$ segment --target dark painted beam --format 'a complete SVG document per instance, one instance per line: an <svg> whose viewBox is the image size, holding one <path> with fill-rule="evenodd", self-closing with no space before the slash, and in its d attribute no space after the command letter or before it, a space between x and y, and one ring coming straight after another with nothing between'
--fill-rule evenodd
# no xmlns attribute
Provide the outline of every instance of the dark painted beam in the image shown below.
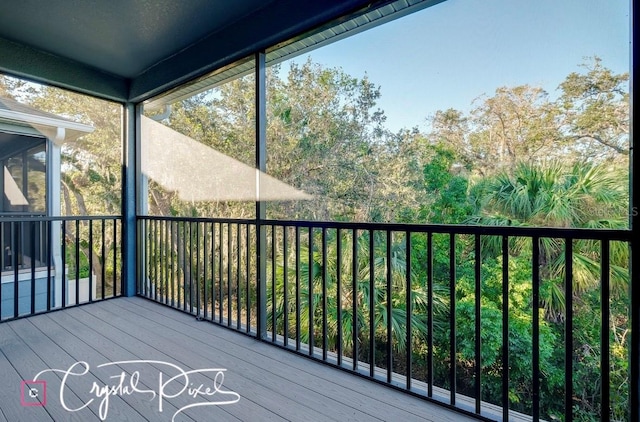
<svg viewBox="0 0 640 422"><path fill-rule="evenodd" d="M95 96L114 101L123 102L127 99L129 91L129 83L127 79L115 76L95 69L74 61L50 54L24 45L0 38L0 72L35 82L53 85L74 91Z"/></svg>
<svg viewBox="0 0 640 422"><path fill-rule="evenodd" d="M254 14L207 37L198 43L154 66L132 81L129 101L138 102L163 92L187 81L293 37L346 14L351 13L363 8L373 8L388 1L354 0L326 0L310 2L301 2L297 0L280 0L272 3Z"/></svg>
<svg viewBox="0 0 640 422"><path fill-rule="evenodd" d="M122 218L122 268L123 285L122 294L129 297L137 294L137 276L136 266L137 250L137 227L136 223L137 205L137 166L139 162L138 151L140 127L139 110L133 103L125 103L122 112L122 206L121 214Z"/></svg>
<svg viewBox="0 0 640 422"><path fill-rule="evenodd" d="M258 277L257 284L257 320L256 335L258 339L265 339L267 334L267 313L266 296L267 261L266 252L267 240L266 227L262 224L266 218L266 204L258 195L256 203L256 227L258 239L256 260ZM265 51L255 53L255 97L256 131L255 135L256 169L262 173L266 173L267 144L266 135L266 56ZM261 179L257 177L256 192L259 196Z"/></svg>
<svg viewBox="0 0 640 422"><path fill-rule="evenodd" d="M631 280L630 284L631 296L630 316L631 320L630 359L630 389L629 393L630 417L630 422L640 422L640 245L638 240L640 229L640 155L635 150L634 136L635 132L634 127L636 113L634 109L634 86L636 82L636 60L634 56L634 44L637 44L637 33L632 22L638 22L638 8L633 0L630 4L631 10L630 31L631 35L630 56L630 108L631 112L630 139L631 152L630 157L631 184L630 188L631 194L631 226L632 232L630 265L631 269Z"/></svg>

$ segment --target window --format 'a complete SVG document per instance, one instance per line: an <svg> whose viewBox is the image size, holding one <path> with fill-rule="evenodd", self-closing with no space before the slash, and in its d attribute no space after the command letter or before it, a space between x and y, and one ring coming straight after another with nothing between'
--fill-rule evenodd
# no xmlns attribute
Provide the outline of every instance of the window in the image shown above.
<svg viewBox="0 0 640 422"><path fill-rule="evenodd" d="M45 138L40 138L0 133L0 164L2 168L3 190L2 213L17 213L40 214L46 213L46 142Z"/></svg>

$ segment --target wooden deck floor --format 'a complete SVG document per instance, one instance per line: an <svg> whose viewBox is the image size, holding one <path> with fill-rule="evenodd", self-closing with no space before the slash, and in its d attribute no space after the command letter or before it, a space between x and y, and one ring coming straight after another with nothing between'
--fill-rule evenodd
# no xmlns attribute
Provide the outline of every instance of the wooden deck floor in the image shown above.
<svg viewBox="0 0 640 422"><path fill-rule="evenodd" d="M203 421L207 420L232 421L326 421L469 421L473 420L444 408L269 345L140 298L121 298L0 324L0 422L33 421Z"/></svg>

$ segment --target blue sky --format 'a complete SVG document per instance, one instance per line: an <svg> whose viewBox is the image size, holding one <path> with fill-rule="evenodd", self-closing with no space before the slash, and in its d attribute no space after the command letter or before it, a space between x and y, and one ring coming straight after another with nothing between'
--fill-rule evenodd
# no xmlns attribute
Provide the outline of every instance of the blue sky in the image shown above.
<svg viewBox="0 0 640 422"><path fill-rule="evenodd" d="M313 60L331 67L341 67L350 75L360 77L366 75L382 89L382 97L378 104L388 115L387 127L394 130L416 126L425 129L425 118L440 109L453 108L469 111L472 100L483 94L492 95L497 87L527 84L543 87L553 98L557 87L571 71L579 71L585 57L598 55L605 66L619 73L629 71L629 0L449 0L442 3L311 52ZM307 60L305 55L295 61Z"/></svg>

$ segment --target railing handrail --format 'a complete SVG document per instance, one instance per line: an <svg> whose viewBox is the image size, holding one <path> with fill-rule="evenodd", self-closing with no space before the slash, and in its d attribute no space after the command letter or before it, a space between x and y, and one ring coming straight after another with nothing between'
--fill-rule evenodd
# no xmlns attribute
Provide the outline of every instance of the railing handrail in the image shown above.
<svg viewBox="0 0 640 422"><path fill-rule="evenodd" d="M0 215L0 222L44 222L67 221L82 221L113 220L121 220L123 216L117 215L101 215L79 216L36 216L30 215L10 216Z"/></svg>
<svg viewBox="0 0 640 422"><path fill-rule="evenodd" d="M325 221L264 219L259 222L264 226L281 226L306 228L363 230L428 233L494 236L513 236L552 238L607 240L631 242L632 238L630 229L578 228L532 226L496 226L461 224L433 224L362 222L349 222ZM146 215L136 217L142 220L176 221L212 223L247 224L255 224L258 220L252 219L210 217L187 217Z"/></svg>

